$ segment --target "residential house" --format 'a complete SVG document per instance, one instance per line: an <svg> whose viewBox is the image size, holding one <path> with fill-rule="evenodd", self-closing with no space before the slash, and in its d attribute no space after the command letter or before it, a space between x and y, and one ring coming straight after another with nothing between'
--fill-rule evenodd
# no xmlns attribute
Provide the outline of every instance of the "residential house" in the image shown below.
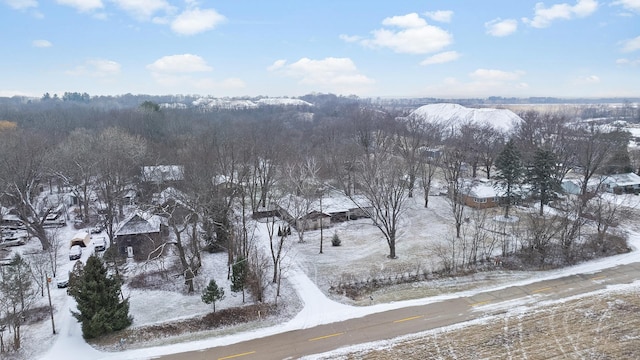
<svg viewBox="0 0 640 360"><path fill-rule="evenodd" d="M568 179L564 179L561 183L561 188L564 193L572 195L581 195L582 189L583 179L575 178ZM601 187L601 178L591 178L587 184L587 192L592 193L597 192Z"/></svg>
<svg viewBox="0 0 640 360"><path fill-rule="evenodd" d="M270 216L278 216L292 226L297 229L303 226L305 230L315 230L329 227L331 223L364 218L369 218L373 210L366 198L361 196L355 196L350 198L339 192L334 191L313 199L305 199L292 195L285 196L278 202L273 204L269 209L265 209L254 213L254 218Z"/></svg>
<svg viewBox="0 0 640 360"><path fill-rule="evenodd" d="M155 253L166 240L167 232L167 226L166 219L157 215L141 212L135 212L123 221L119 225L115 232L115 244L118 248L119 254L139 260L147 259L150 255Z"/></svg>
<svg viewBox="0 0 640 360"><path fill-rule="evenodd" d="M480 209L496 207L500 205L504 195L503 191L495 188L493 182L485 179L475 179L471 181L465 181L462 189L461 190L461 197L460 201L465 205L473 208Z"/></svg>
<svg viewBox="0 0 640 360"><path fill-rule="evenodd" d="M603 187L606 191L611 192L616 194L631 193L640 193L640 176L634 173L626 173L622 174L615 174L606 176L602 178Z"/></svg>
<svg viewBox="0 0 640 360"><path fill-rule="evenodd" d="M312 210L307 214L296 219L295 226L296 230L304 227L305 230L317 230L321 228L326 228L330 226L331 220L331 215L323 212Z"/></svg>

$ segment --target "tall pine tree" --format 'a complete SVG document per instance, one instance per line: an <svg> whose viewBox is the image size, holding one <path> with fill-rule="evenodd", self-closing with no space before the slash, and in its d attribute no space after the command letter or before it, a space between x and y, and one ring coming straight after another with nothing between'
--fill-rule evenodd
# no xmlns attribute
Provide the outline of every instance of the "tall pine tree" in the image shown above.
<svg viewBox="0 0 640 360"><path fill-rule="evenodd" d="M69 290L70 295L74 297L77 303L78 312L72 312L74 317L81 322L84 339L89 339L123 329L132 324L132 318L129 314L129 306L128 299L121 300L121 279L108 276L107 271L102 262L97 256L91 255L88 259L81 276L78 280Z"/></svg>
<svg viewBox="0 0 640 360"><path fill-rule="evenodd" d="M534 155L533 163L528 172L528 180L532 186L532 192L538 196L540 203L540 208L539 213L541 217L544 212L544 205L548 203L553 197L553 192L557 187L557 182L554 176L556 173L556 158L551 150L542 148L538 148Z"/></svg>
<svg viewBox="0 0 640 360"><path fill-rule="evenodd" d="M496 181L495 186L504 192L504 198L505 218L509 218L509 208L515 203L518 187L521 182L524 175L524 168L522 164L521 156L513 140L509 140L496 159L495 166L497 169L497 174L493 177Z"/></svg>
<svg viewBox="0 0 640 360"><path fill-rule="evenodd" d="M243 300L243 304L245 301L245 293L244 291L247 279L247 262L246 258L240 258L237 262L232 265L232 275L231 292L242 292Z"/></svg>

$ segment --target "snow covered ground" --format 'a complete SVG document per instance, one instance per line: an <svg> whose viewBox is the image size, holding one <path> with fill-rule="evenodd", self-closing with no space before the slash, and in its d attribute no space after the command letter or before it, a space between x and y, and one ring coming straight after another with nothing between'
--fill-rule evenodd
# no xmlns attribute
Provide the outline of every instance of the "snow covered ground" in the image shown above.
<svg viewBox="0 0 640 360"><path fill-rule="evenodd" d="M324 243L323 254L319 254L320 231L307 231L304 243L297 243L297 236L293 235L286 261L284 290L290 298L296 293L302 304L302 310L276 325L260 328L257 324L252 330L193 341L115 352L98 351L82 339L80 326L70 314L75 304L64 289L52 288L52 299L56 309L55 320L57 335L52 335L50 321L28 326L24 332L24 348L17 359L66 359L72 350L74 357L90 359L145 359L160 355L234 343L282 332L310 327L398 308L435 302L456 297L469 296L484 290L523 284L579 273L589 273L613 266L640 261L640 234L632 233L630 237L632 252L563 269L544 272L521 273L516 278L507 274L498 281L487 281L480 287L456 292L444 291L437 295L409 300L393 301L365 306L355 306L345 299L328 294L328 286L341 277L361 273L370 274L388 271L398 271L419 266L426 267L433 263L429 249L429 244L446 239L451 233L448 204L441 198L432 196L428 210L423 207L420 196L409 201L404 220L404 231L399 235L397 252L399 260L387 259L388 248L379 231L366 220L342 223L323 231ZM130 296L131 312L134 316L134 327L183 318L209 312L211 307L201 302L199 294L191 296L168 290L140 290L124 288L125 296ZM226 256L218 254L207 254L204 259L203 275L198 284L199 288L212 276L224 289L230 289L226 277ZM230 291L225 291L228 296L215 307L221 309L241 304L241 295L233 296ZM458 284L466 279L453 279L440 284L446 288L466 288ZM71 225L59 230L59 237L69 238L76 232ZM332 248L330 240L335 231L340 235L342 246ZM20 249L26 253L37 251L39 244L32 242ZM257 235L264 245L267 240L265 228L259 228ZM59 274L69 271L74 263L66 259ZM84 251L82 259L86 260L91 251Z"/></svg>

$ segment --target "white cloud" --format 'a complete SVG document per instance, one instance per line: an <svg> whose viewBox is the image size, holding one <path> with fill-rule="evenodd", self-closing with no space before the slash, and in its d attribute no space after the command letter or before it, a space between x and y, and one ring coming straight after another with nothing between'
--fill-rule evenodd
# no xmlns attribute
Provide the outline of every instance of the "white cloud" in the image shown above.
<svg viewBox="0 0 640 360"><path fill-rule="evenodd" d="M460 56L459 52L453 51L448 51L446 52L438 53L422 61L420 65L426 66L436 64L440 64L450 62L457 60Z"/></svg>
<svg viewBox="0 0 640 360"><path fill-rule="evenodd" d="M398 53L422 54L440 51L445 47L451 44L453 40L451 34L444 30L438 27L430 25L422 18L421 19L416 12L401 16L396 16L384 19L382 24L394 28L385 28L372 31L373 38L361 40L361 44L370 47L387 47Z"/></svg>
<svg viewBox="0 0 640 360"><path fill-rule="evenodd" d="M626 65L635 66L640 65L640 58L636 59L633 59L621 58L616 60L616 64L621 65Z"/></svg>
<svg viewBox="0 0 640 360"><path fill-rule="evenodd" d="M209 72L213 70L202 57L190 54L182 54L180 55L175 55L165 56L157 60L151 64L147 65L147 69L155 73L174 73L184 73L205 72Z"/></svg>
<svg viewBox="0 0 640 360"><path fill-rule="evenodd" d="M21 10L38 7L38 3L37 0L5 0L8 6L14 9Z"/></svg>
<svg viewBox="0 0 640 360"><path fill-rule="evenodd" d="M498 37L502 37L507 36L513 33L517 30L518 25L517 20L511 19L507 19L503 20L499 18L487 22L484 24L486 29L487 34Z"/></svg>
<svg viewBox="0 0 640 360"><path fill-rule="evenodd" d="M102 78L114 76L119 74L121 70L121 65L115 61L103 59L90 59L83 64L78 66L72 70L65 72L70 75L78 76L82 76Z"/></svg>
<svg viewBox="0 0 640 360"><path fill-rule="evenodd" d="M394 26L402 28L420 28L426 26L427 24L425 20L419 17L418 13L411 13L409 14L400 16L396 16L390 17L383 19L382 24L386 26Z"/></svg>
<svg viewBox="0 0 640 360"><path fill-rule="evenodd" d="M640 49L640 36L638 36L638 37L631 39L626 40L622 42L622 48L621 50L626 53L629 52L633 52Z"/></svg>
<svg viewBox="0 0 640 360"><path fill-rule="evenodd" d="M340 34L342 35L339 35L339 38L344 41L347 42L351 43L360 41L362 37L358 36L352 36L344 34Z"/></svg>
<svg viewBox="0 0 640 360"><path fill-rule="evenodd" d="M356 66L350 58L337 58L330 57L320 60L315 60L307 58L302 58L296 62L288 65L284 60L278 60L268 68L272 71L279 72L286 76L298 79L301 84L309 85L344 94L362 90L373 84L374 80L360 74Z"/></svg>
<svg viewBox="0 0 640 360"><path fill-rule="evenodd" d="M616 0L618 1L614 1L610 4L615 5L619 5L628 10L640 13L640 0Z"/></svg>
<svg viewBox="0 0 640 360"><path fill-rule="evenodd" d="M595 84L600 83L600 79L598 76L594 75L590 75L586 76L583 76L578 79L578 82L584 84Z"/></svg>
<svg viewBox="0 0 640 360"><path fill-rule="evenodd" d="M519 79L525 73L522 71L514 71L510 72L506 71L489 69L478 69L473 72L469 74L470 77L477 80L505 81L514 81Z"/></svg>
<svg viewBox="0 0 640 360"><path fill-rule="evenodd" d="M569 20L575 17L585 17L590 15L597 10L598 4L597 0L578 0L574 6L566 3L556 4L548 8L541 2L536 4L535 11L533 19L523 18L522 21L531 26L537 28L544 28L550 26L553 21L561 19L565 20Z"/></svg>
<svg viewBox="0 0 640 360"><path fill-rule="evenodd" d="M35 40L32 42L32 46L39 48L45 48L52 47L53 45L52 43L46 40Z"/></svg>
<svg viewBox="0 0 640 360"><path fill-rule="evenodd" d="M448 23L451 22L452 17L454 13L452 12L454 11L444 10L438 10L440 11L426 12L425 11L424 15L431 19L435 21Z"/></svg>
<svg viewBox="0 0 640 360"><path fill-rule="evenodd" d="M271 71L275 71L280 69L284 67L286 63L286 60L282 59L278 60L276 60L272 65L267 68L267 70Z"/></svg>
<svg viewBox="0 0 640 360"><path fill-rule="evenodd" d="M176 9L164 0L111 0L120 8L131 15L133 17L140 21L148 20L155 14L162 11L167 12L171 12ZM80 2L84 0L76 0Z"/></svg>
<svg viewBox="0 0 640 360"><path fill-rule="evenodd" d="M75 9L80 12L88 12L103 8L104 6L101 0L56 0L57 3L62 5L69 6Z"/></svg>
<svg viewBox="0 0 640 360"><path fill-rule="evenodd" d="M178 34L187 35L192 35L212 29L227 20L226 18L213 9L203 9L195 8L186 10L175 18L171 24L171 29Z"/></svg>
<svg viewBox="0 0 640 360"><path fill-rule="evenodd" d="M147 69L151 72L152 77L158 85L174 90L182 88L181 92L190 93L202 93L245 88L245 83L241 79L235 78L230 78L219 81L211 77L203 76L203 73L208 73L214 70L202 57L190 54L181 54L162 57L151 64L147 65Z"/></svg>

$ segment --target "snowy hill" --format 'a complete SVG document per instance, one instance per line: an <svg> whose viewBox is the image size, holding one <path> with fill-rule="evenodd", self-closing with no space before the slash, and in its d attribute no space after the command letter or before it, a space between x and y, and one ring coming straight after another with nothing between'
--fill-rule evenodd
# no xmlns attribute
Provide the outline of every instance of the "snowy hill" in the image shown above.
<svg viewBox="0 0 640 360"><path fill-rule="evenodd" d="M264 106L313 106L313 104L299 99L291 98L262 98L258 100L248 99L239 99L219 98L203 97L192 102L193 106L205 109L232 109L237 110L258 108Z"/></svg>
<svg viewBox="0 0 640 360"><path fill-rule="evenodd" d="M500 131L504 132L508 132L512 131L515 125L523 121L520 117L511 111L506 109L480 108L469 108L456 104L444 103L438 104L431 104L420 107L413 111L411 115L417 115L430 122L440 122L451 126L457 128L463 124L472 124L483 125L487 124Z"/></svg>

